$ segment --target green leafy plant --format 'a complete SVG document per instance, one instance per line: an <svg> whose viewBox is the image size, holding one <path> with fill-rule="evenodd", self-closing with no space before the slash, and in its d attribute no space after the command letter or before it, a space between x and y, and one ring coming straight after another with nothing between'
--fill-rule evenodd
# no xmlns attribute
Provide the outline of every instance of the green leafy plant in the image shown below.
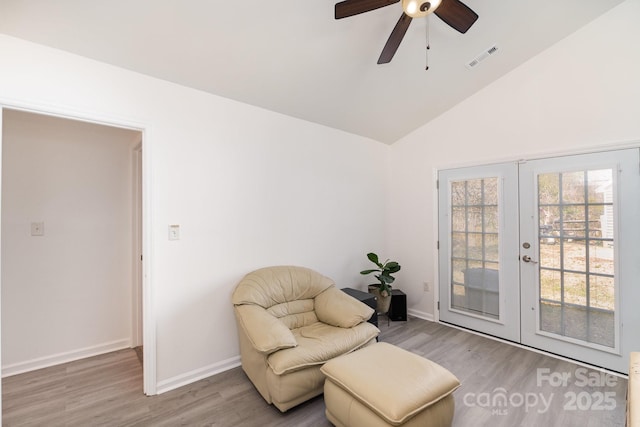
<svg viewBox="0 0 640 427"><path fill-rule="evenodd" d="M379 280L378 288L381 296L385 297L391 294L391 289L390 284L394 282L395 278L391 275L400 271L401 267L397 262L387 260L383 263L380 262L377 254L373 253L368 253L367 258L377 266L377 269L370 269L361 271L360 274L365 275L373 273L380 273L373 275Z"/></svg>

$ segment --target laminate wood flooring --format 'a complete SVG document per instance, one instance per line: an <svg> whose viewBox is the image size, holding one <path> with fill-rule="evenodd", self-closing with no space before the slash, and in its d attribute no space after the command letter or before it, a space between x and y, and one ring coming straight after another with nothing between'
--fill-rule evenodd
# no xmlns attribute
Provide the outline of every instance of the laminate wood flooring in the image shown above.
<svg viewBox="0 0 640 427"><path fill-rule="evenodd" d="M319 396L283 414L263 400L241 370L237 368L157 396L145 397L142 391L142 367L135 350L129 349L2 379L3 426L168 426L327 427L331 425L325 418L323 397ZM627 381L621 378L605 376L598 372L584 369L577 365L439 324L410 317L407 322L380 322L381 339L430 359L449 369L460 379L462 386L455 392L456 408L454 423L455 427L496 426L569 426L624 426ZM582 385L583 377L589 379L589 384Z"/></svg>

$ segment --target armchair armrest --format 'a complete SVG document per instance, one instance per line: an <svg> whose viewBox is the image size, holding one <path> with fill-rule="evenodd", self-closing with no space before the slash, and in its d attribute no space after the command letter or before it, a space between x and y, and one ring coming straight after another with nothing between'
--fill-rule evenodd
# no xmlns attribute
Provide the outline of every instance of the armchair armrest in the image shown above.
<svg viewBox="0 0 640 427"><path fill-rule="evenodd" d="M278 350L297 346L297 342L293 334L285 324L276 317L270 314L262 307L255 305L248 304L234 306L238 321L252 345L258 352L269 354Z"/></svg>
<svg viewBox="0 0 640 427"><path fill-rule="evenodd" d="M374 310L363 303L345 293L334 286L332 286L316 296L315 301L315 311L318 319L324 323L334 326L345 328L350 328L368 320L373 315Z"/></svg>

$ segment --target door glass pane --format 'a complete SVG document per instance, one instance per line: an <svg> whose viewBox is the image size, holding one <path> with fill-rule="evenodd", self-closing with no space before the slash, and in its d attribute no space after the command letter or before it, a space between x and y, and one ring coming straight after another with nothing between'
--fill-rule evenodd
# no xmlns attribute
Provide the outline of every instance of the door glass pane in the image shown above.
<svg viewBox="0 0 640 427"><path fill-rule="evenodd" d="M498 256L499 252L498 225L498 179L494 177L451 182L451 263L452 269L451 284L451 306L456 309L492 319L499 319Z"/></svg>
<svg viewBox="0 0 640 427"><path fill-rule="evenodd" d="M615 300L614 239L613 169L603 169L542 174L538 175L539 247L539 263L540 327L542 331L609 347L615 347Z"/></svg>

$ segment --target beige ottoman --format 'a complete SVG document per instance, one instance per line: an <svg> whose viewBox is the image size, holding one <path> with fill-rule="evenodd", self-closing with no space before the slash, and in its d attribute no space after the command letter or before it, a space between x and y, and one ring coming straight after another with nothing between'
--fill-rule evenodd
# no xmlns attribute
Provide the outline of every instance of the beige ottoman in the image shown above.
<svg viewBox="0 0 640 427"><path fill-rule="evenodd" d="M433 362L387 343L381 342L349 354L330 360L321 369L326 376L324 391L326 415L330 422L339 427L415 426L430 427L451 426L454 412L454 399L452 394L460 385L458 379L448 370Z"/></svg>

